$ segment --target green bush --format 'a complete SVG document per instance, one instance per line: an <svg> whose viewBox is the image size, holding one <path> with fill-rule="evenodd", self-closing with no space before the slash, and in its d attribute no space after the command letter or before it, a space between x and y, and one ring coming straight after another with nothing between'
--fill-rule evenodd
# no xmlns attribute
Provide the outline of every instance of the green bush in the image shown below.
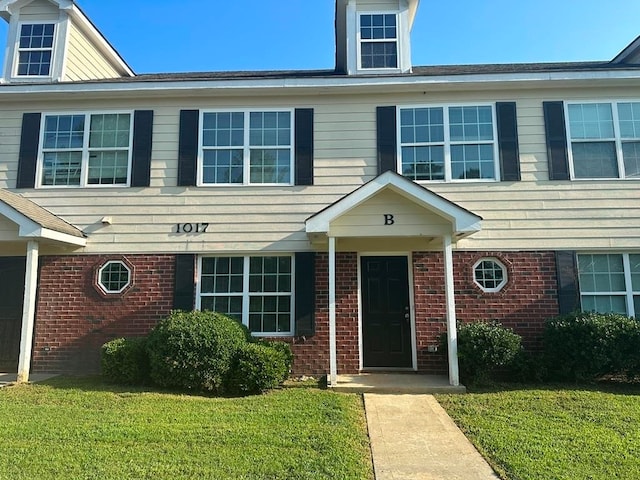
<svg viewBox="0 0 640 480"><path fill-rule="evenodd" d="M545 325L544 345L546 364L552 378L560 380L582 381L595 379L603 375L624 375L632 377L640 374L640 323L636 320L623 315L611 313L603 314L592 312L578 312L549 319Z"/></svg>
<svg viewBox="0 0 640 480"><path fill-rule="evenodd" d="M246 343L237 351L226 387L227 392L237 394L257 394L281 385L288 376L290 366L285 348L280 345L276 346L265 342Z"/></svg>
<svg viewBox="0 0 640 480"><path fill-rule="evenodd" d="M496 369L509 366L521 349L521 337L498 323L492 322L474 322L472 323L458 325L458 354L461 378L466 382L475 383L489 380Z"/></svg>
<svg viewBox="0 0 640 480"><path fill-rule="evenodd" d="M287 372L290 373L292 368L293 362L294 357L289 343L281 341L271 341L262 339L258 339L254 342L268 346L277 350L283 354L284 356L287 369Z"/></svg>
<svg viewBox="0 0 640 480"><path fill-rule="evenodd" d="M101 360L102 374L108 381L119 384L130 385L137 385L145 383L149 380L149 360L146 349L146 338L118 338L104 344L101 350Z"/></svg>
<svg viewBox="0 0 640 480"><path fill-rule="evenodd" d="M224 393L225 382L237 352L248 342L250 335L246 327L226 316L218 313L194 311L190 312L174 311L171 315L161 321L151 332L148 339L147 348L149 355L152 381L161 386Z"/></svg>

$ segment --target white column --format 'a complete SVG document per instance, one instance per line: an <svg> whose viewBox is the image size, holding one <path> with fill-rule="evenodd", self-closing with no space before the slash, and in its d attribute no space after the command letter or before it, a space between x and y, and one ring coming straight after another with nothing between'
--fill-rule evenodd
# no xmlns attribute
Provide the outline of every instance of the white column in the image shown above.
<svg viewBox="0 0 640 480"><path fill-rule="evenodd" d="M446 307L448 350L449 381L452 386L459 386L459 371L457 349L457 337L455 303L454 280L454 275L452 251L452 239L450 235L443 236L445 283Z"/></svg>
<svg viewBox="0 0 640 480"><path fill-rule="evenodd" d="M38 279L38 268L39 246L38 242L32 240L27 242L27 250L25 280L21 336L17 380L20 383L28 381L30 369L34 327L36 295Z"/></svg>
<svg viewBox="0 0 640 480"><path fill-rule="evenodd" d="M329 339L330 367L329 386L336 386L337 382L337 361L336 338L336 284L335 280L336 276L336 241L335 237L329 237Z"/></svg>

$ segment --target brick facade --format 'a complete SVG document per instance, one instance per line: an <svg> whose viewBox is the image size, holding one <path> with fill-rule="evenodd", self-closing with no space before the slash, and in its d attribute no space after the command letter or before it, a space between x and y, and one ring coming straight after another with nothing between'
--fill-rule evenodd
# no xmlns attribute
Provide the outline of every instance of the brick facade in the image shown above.
<svg viewBox="0 0 640 480"><path fill-rule="evenodd" d="M158 320L169 313L173 305L174 255L112 255L107 256L74 256L44 257L40 258L39 289L36 308L36 317L32 365L34 372L99 372L100 346L113 338L124 336L130 337L146 335ZM133 284L123 294L105 295L96 285L97 271L107 260L124 260L134 267Z"/></svg>
<svg viewBox="0 0 640 480"><path fill-rule="evenodd" d="M143 336L171 310L173 304L174 272L175 255L71 256L41 258L33 358L33 371L94 372L99 370L100 345L109 340L121 336ZM497 320L523 336L525 345L528 349L537 349L545 320L558 314L555 260L553 252L453 252L457 321ZM412 266L418 370L430 373L447 373L445 352L429 352L429 346L438 345L440 335L446 331L446 313L443 254L437 252L414 252ZM359 368L358 255L354 252L336 254L336 328L338 373L357 373ZM326 374L329 368L328 255L320 252L316 257L316 332L314 336L288 338L295 356L293 369L295 374ZM97 271L107 260L124 260L134 268L134 284L122 294L106 295L95 285ZM473 281L473 266L479 259L488 257L497 259L508 268L508 282L499 293L485 293Z"/></svg>

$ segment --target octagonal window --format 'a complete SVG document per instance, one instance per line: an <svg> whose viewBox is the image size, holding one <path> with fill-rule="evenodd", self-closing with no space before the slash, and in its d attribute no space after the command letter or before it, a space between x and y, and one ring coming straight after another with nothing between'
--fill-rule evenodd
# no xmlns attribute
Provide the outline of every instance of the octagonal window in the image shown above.
<svg viewBox="0 0 640 480"><path fill-rule="evenodd" d="M473 270L474 281L484 292L497 292L501 290L507 282L507 269L501 262L493 258L486 258L480 260L474 265Z"/></svg>
<svg viewBox="0 0 640 480"><path fill-rule="evenodd" d="M131 284L131 270L123 261L109 261L100 268L98 274L98 284L105 293L114 294L121 293Z"/></svg>

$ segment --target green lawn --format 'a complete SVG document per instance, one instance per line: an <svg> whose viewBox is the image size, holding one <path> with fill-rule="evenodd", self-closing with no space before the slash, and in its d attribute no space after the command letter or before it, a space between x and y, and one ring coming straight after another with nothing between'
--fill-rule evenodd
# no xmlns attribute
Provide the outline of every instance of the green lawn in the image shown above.
<svg viewBox="0 0 640 480"><path fill-rule="evenodd" d="M373 479L365 419L360 396L339 394L312 388L288 388L265 395L242 398L213 398L104 386L99 379L56 378L42 384L0 388L0 480L75 479L337 479Z"/></svg>
<svg viewBox="0 0 640 480"><path fill-rule="evenodd" d="M602 387L569 388L537 387L456 395L438 395L438 400L458 425L505 479L514 480L581 480L640 479L640 386Z"/></svg>

